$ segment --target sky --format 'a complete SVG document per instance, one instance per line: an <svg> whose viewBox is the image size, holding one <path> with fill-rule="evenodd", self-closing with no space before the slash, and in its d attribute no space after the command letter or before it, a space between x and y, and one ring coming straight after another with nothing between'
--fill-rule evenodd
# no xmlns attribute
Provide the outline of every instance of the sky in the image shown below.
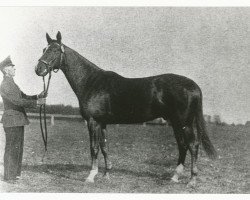
<svg viewBox="0 0 250 200"><path fill-rule="evenodd" d="M62 42L104 70L110 70L126 77L143 77L167 73L175 73L191 78L202 88L204 113L210 115L220 115L223 121L230 123L244 123L250 119L250 88L250 8L244 7L219 8L199 7L75 7L0 7L0 61L9 55L16 66L16 74L15 81L26 94L36 94L41 92L43 88L42 78L35 75L34 68L42 54L42 49L47 46L46 32L54 39L59 30L62 35ZM61 104L78 106L77 99L63 74L60 70L57 74L52 74L52 78L47 99L47 104Z"/></svg>

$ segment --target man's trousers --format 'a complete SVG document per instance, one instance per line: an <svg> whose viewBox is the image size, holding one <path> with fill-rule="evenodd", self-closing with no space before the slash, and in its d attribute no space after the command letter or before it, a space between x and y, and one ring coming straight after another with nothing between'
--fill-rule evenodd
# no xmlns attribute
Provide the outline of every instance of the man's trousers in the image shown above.
<svg viewBox="0 0 250 200"><path fill-rule="evenodd" d="M16 177L21 175L21 169L23 153L24 133L24 126L18 126L16 127L4 127L4 128L6 139L5 151L4 156L4 180L11 180L16 179Z"/></svg>

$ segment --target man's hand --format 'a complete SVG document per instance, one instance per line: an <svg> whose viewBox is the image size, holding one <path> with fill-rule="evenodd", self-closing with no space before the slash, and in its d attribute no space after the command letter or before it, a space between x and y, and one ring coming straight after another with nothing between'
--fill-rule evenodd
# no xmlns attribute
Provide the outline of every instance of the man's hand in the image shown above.
<svg viewBox="0 0 250 200"><path fill-rule="evenodd" d="M38 99L41 98L46 98L47 96L47 92L44 91L42 92L38 95L37 94Z"/></svg>
<svg viewBox="0 0 250 200"><path fill-rule="evenodd" d="M46 102L46 98L40 98L37 100L37 104L40 105L44 105Z"/></svg>

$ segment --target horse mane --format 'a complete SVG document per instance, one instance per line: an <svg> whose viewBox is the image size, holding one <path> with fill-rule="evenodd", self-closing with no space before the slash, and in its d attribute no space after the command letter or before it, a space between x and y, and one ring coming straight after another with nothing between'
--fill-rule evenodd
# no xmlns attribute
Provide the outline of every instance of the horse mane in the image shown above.
<svg viewBox="0 0 250 200"><path fill-rule="evenodd" d="M100 68L96 65L84 57L76 51L69 47L63 44L65 48L66 49L64 50L69 52L66 53L71 53L78 58L79 58L79 59L75 61L80 63L79 67L86 67L90 69L93 69L98 71L101 70L99 71L104 71L104 70ZM71 50L69 51L67 50Z"/></svg>
<svg viewBox="0 0 250 200"><path fill-rule="evenodd" d="M81 93L84 82L86 82L89 76L98 76L102 74L105 70L102 69L84 57L76 51L67 46L63 44L65 53L65 66L61 69L64 73L66 77L74 92L77 94Z"/></svg>

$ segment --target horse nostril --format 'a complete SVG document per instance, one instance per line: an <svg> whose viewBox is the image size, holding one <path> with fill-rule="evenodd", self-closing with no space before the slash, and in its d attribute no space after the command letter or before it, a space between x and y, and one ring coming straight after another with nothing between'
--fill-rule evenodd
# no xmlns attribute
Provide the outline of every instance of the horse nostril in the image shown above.
<svg viewBox="0 0 250 200"><path fill-rule="evenodd" d="M40 68L37 64L35 67L35 71L36 75L40 76L44 76L43 75L41 71L41 66Z"/></svg>
<svg viewBox="0 0 250 200"><path fill-rule="evenodd" d="M39 64L35 66L35 72L37 76L46 76L48 73L47 69L42 66L40 66Z"/></svg>
<svg viewBox="0 0 250 200"><path fill-rule="evenodd" d="M35 72L38 76L39 75L38 72L38 65L36 65L35 68Z"/></svg>

